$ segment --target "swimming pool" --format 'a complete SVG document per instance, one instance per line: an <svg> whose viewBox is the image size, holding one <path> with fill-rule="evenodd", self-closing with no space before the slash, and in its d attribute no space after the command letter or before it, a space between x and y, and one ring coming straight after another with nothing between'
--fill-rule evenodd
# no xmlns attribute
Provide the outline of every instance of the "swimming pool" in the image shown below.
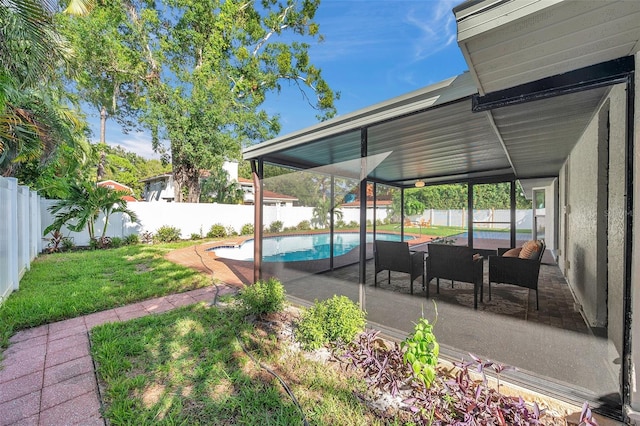
<svg viewBox="0 0 640 426"><path fill-rule="evenodd" d="M319 234L291 235L275 237L268 237L263 239L263 262L286 262L312 260L326 259L330 257L330 233L321 233ZM237 260L253 261L254 239L243 242L239 247L228 247L214 248L207 250L214 252L219 257ZM334 233L334 256L342 256L360 245L359 233ZM400 234L376 233L376 240L400 241ZM373 242L373 234L367 234L367 242ZM405 240L409 240L415 237L405 236Z"/></svg>

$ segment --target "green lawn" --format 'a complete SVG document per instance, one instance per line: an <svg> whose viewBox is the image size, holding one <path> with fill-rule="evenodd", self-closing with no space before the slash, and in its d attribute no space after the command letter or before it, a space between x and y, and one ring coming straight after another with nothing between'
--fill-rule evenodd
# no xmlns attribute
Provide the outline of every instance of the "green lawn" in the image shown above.
<svg viewBox="0 0 640 426"><path fill-rule="evenodd" d="M211 277L163 259L166 253L176 248L194 245L193 241L167 244L127 246L108 250L67 252L42 255L33 261L30 269L21 280L19 290L13 293L0 307L0 349L6 348L9 337L19 330L128 304L133 302L203 287L211 284Z"/></svg>
<svg viewBox="0 0 640 426"><path fill-rule="evenodd" d="M288 350L272 334L250 324L231 308L209 307L199 304L158 315L149 316L124 323L110 323L94 328L91 334L92 352L102 386L106 417L111 425L179 425L266 425L303 425L301 412L276 378L260 368L243 350L235 333L256 361L268 366L283 379L293 394L310 425L375 425L382 424L355 395L365 390L362 381L349 378L341 372L322 363L305 359L302 353Z"/></svg>

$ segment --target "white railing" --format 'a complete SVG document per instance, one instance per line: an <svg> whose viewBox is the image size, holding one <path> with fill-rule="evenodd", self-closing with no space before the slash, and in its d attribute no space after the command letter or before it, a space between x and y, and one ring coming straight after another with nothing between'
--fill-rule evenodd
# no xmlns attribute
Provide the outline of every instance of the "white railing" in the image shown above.
<svg viewBox="0 0 640 426"><path fill-rule="evenodd" d="M6 299L12 291L17 290L19 286L19 280L30 267L31 261L42 251L40 201L39 195L25 186L18 185L17 180L13 178L6 178L0 177L0 303Z"/></svg>

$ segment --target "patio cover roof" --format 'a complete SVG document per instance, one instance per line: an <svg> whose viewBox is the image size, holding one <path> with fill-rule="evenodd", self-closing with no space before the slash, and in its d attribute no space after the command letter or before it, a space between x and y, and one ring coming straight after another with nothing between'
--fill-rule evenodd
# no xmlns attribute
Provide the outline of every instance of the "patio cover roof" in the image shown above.
<svg viewBox="0 0 640 426"><path fill-rule="evenodd" d="M607 90L603 88L525 104L505 107L489 112L472 112L471 96L477 93L477 86L469 72L427 87L389 100L244 149L244 158L248 160L261 158L266 162L306 169L329 165L361 158L361 128L366 134L367 155L390 153L368 176L369 180L400 186L412 186L418 178L429 184L474 180L478 181L543 178L553 178L557 175L568 154L582 133Z"/></svg>

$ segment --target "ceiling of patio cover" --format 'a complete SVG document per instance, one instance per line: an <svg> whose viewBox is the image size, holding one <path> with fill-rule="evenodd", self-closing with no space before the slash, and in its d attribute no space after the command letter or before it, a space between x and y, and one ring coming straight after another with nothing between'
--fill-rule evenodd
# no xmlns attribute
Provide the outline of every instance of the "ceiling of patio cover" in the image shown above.
<svg viewBox="0 0 640 426"><path fill-rule="evenodd" d="M369 180L401 186L412 186L419 178L430 184L472 180L479 181L556 177L568 154L579 138L607 90L603 88L518 105L499 108L489 112L472 112L471 95L477 93L476 84L468 72L425 88L244 149L244 158L248 160L261 158L266 162L306 169L357 159L361 157L361 128L366 131L368 155L391 153L368 176Z"/></svg>

